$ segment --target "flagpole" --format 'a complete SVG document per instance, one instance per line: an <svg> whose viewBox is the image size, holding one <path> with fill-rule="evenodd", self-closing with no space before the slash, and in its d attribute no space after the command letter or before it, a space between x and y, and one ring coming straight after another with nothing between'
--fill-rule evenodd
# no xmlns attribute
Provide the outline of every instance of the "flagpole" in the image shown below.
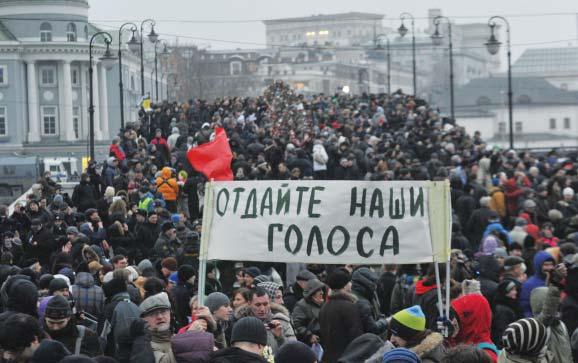
<svg viewBox="0 0 578 363"><path fill-rule="evenodd" d="M212 212L212 206L213 200L212 195L214 179L211 179L211 181L205 184L205 190L203 211L203 215L201 237L201 243L199 253L199 266L198 305L201 306L204 304L205 296L206 274L206 270L208 250L208 246Z"/></svg>

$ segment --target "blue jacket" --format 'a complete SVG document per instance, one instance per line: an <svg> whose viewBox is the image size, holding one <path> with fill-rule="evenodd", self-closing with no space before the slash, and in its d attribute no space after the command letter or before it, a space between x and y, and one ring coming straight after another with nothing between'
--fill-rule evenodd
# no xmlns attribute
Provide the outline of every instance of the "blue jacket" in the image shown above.
<svg viewBox="0 0 578 363"><path fill-rule="evenodd" d="M542 267L543 263L549 260L554 262L553 256L548 253L544 251L538 251L534 257L534 275L531 277L523 284L522 289L520 296L520 305L523 311L525 317L531 317L533 316L531 308L530 299L531 294L532 290L536 288L545 286L545 279L546 277L542 271Z"/></svg>
<svg viewBox="0 0 578 363"><path fill-rule="evenodd" d="M503 235L507 238L507 244L511 244L512 241L508 231L503 227L501 223L497 222L493 222L495 223L489 223L484 232L483 237L484 238L494 231L497 231Z"/></svg>

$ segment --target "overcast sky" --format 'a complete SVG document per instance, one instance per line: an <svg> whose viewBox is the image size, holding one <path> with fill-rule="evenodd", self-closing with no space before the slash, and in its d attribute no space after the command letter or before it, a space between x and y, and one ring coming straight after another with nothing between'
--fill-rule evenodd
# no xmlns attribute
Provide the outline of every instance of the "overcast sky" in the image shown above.
<svg viewBox="0 0 578 363"><path fill-rule="evenodd" d="M354 11L380 13L385 15L384 25L399 27L399 13L406 11L412 13L417 18L416 23L417 28L425 28L427 24L427 9L439 7L446 16L453 17L456 23L486 22L491 15L507 15L511 23L514 60L527 47L561 47L576 43L578 3L574 0L539 1L535 0L418 0L395 1L375 0L169 0L91 0L90 18L95 23L109 26L120 25L117 21L136 21L151 17L157 20L157 30L163 38L172 42L178 34L180 43L192 43L201 46L209 46L213 49L234 48L254 48L265 47L265 27L261 22L256 20L338 13ZM552 44L536 44L550 42Z"/></svg>

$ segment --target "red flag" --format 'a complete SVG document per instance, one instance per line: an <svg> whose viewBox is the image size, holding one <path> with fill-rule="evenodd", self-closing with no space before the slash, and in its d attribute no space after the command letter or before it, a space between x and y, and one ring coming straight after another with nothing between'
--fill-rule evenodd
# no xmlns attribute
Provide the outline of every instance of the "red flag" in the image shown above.
<svg viewBox="0 0 578 363"><path fill-rule="evenodd" d="M187 158L194 169L204 174L209 179L213 179L216 181L232 181L234 178L230 165L233 156L229 144L227 136L223 128L217 128L215 131L215 137L213 141L201 145L190 149L187 154Z"/></svg>

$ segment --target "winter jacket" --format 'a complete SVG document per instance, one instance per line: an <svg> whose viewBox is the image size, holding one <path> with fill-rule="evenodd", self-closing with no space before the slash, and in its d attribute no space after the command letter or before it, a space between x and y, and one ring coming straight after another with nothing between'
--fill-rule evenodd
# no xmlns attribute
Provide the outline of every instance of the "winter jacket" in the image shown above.
<svg viewBox="0 0 578 363"><path fill-rule="evenodd" d="M411 306L409 300L410 295L410 291L413 287L415 283L416 277L412 275L404 274L397 277L391 296L390 313L392 315L405 308Z"/></svg>
<svg viewBox="0 0 578 363"><path fill-rule="evenodd" d="M575 332L578 328L578 269L574 268L568 270L568 275L566 279L566 286L565 288L566 296L562 302L560 307L561 315L561 319L565 324L570 333Z"/></svg>
<svg viewBox="0 0 578 363"><path fill-rule="evenodd" d="M345 350L345 351L338 361L338 363L356 363L360 362L371 363L382 363L383 358L382 357L384 353L394 348L392 344L388 341L384 341L377 335L370 333L365 333L352 341Z"/></svg>
<svg viewBox="0 0 578 363"><path fill-rule="evenodd" d="M494 299L496 295L497 290L500 277L500 266L497 260L492 256L481 256L479 259L479 269L480 279L479 277L481 292L486 298L492 307L494 304Z"/></svg>
<svg viewBox="0 0 578 363"><path fill-rule="evenodd" d="M377 285L377 295L379 300L380 312L382 314L385 316L391 316L391 300L393 289L396 283L396 275L391 272L383 272L379 278Z"/></svg>
<svg viewBox="0 0 578 363"><path fill-rule="evenodd" d="M185 326L189 323L188 319L191 314L190 305L189 305L191 297L195 295L194 286L186 282L180 282L173 288L171 292L173 297L175 316L177 327L181 327Z"/></svg>
<svg viewBox="0 0 578 363"><path fill-rule="evenodd" d="M481 242L485 229L489 223L489 219L494 212L487 207L482 207L479 209L475 209L469 217L466 225L462 226L464 230L464 234L468 239L471 245L473 245L474 249L477 250L477 248Z"/></svg>
<svg viewBox="0 0 578 363"><path fill-rule="evenodd" d="M492 319L492 340L498 348L502 349L502 336L508 325L522 318L521 310L519 306L518 300L514 300L498 292L494 301L494 305Z"/></svg>
<svg viewBox="0 0 578 363"><path fill-rule="evenodd" d="M289 286L284 294L283 298L285 305L286 308L291 312L292 312L297 302L303 298L303 290L297 282L296 281L293 285Z"/></svg>
<svg viewBox="0 0 578 363"><path fill-rule="evenodd" d="M435 283L429 283L428 278L417 281L416 283L408 292L408 297L407 301L409 302L408 306L420 305L426 317L426 329L429 329L433 331L437 329L437 322L439 315L438 305L437 286ZM445 293L442 293L442 297L444 297Z"/></svg>
<svg viewBox="0 0 578 363"><path fill-rule="evenodd" d="M126 156L124 151L119 144L111 144L109 148L109 155L112 156L116 157L119 161L122 161L126 159Z"/></svg>
<svg viewBox="0 0 578 363"><path fill-rule="evenodd" d="M497 350L491 339L491 327L492 319L490 306L485 298L480 294L468 294L460 297L451 302L451 307L457 316L459 323L459 331L456 337L450 339L451 345L464 344L471 345L475 345L483 349L489 355L493 362L497 362Z"/></svg>
<svg viewBox="0 0 578 363"><path fill-rule="evenodd" d="M421 363L441 363L445 355L444 338L440 333L434 332L430 332L420 343L412 347L405 347L407 348L415 353L421 359ZM365 363L382 363L382 358L384 353L394 348L388 341Z"/></svg>
<svg viewBox="0 0 578 363"><path fill-rule="evenodd" d="M498 214L501 219L505 218L507 214L506 203L506 197L504 192L501 187L494 187L490 189L490 194L491 198L489 208Z"/></svg>
<svg viewBox="0 0 578 363"><path fill-rule="evenodd" d="M531 305L534 316L537 320L545 325L550 331L550 339L547 344L548 351L552 353L552 358L551 362L556 363L571 362L573 358L570 339L570 333L563 321L557 318L558 308L560 305L560 290L553 285L548 287L541 287L534 289L531 295Z"/></svg>
<svg viewBox="0 0 578 363"><path fill-rule="evenodd" d="M177 363L204 363L209 361L209 355L213 352L214 342L212 334L205 332L190 331L182 334L177 334L171 338L171 342L172 350L175 356Z"/></svg>
<svg viewBox="0 0 578 363"><path fill-rule="evenodd" d="M58 331L51 331L46 328L46 331L52 339L58 341L64 345L71 353L75 353L77 339L82 335L80 349L79 353L91 357L101 356L103 353L101 342L95 332L83 326L81 327L76 325L75 319L71 319L66 327Z"/></svg>
<svg viewBox="0 0 578 363"><path fill-rule="evenodd" d="M348 345L356 338L363 334L363 328L359 311L355 303L356 299L353 294L342 292L338 292L330 295L327 301L320 311L319 315L319 319L321 330L321 339L325 353L322 360L323 363L335 363L343 353Z"/></svg>
<svg viewBox="0 0 578 363"><path fill-rule="evenodd" d="M9 278L4 284L2 288L2 299L4 310L2 314L0 314L0 325L9 317L17 313L23 313L35 317L39 316L37 308L38 304L38 291L36 285L30 281L29 277L22 275L16 275Z"/></svg>
<svg viewBox="0 0 578 363"><path fill-rule="evenodd" d="M276 320L280 322L282 327L282 333L281 337L275 337L269 329L267 332L267 341L273 352L275 354L284 343L297 340L295 334L294 330L291 324L290 315L286 308L278 304L272 303L270 305L271 311L268 318L263 322L268 323L273 320ZM254 316L250 307L245 306L235 312L235 319L236 321L244 317L250 316Z"/></svg>
<svg viewBox="0 0 578 363"><path fill-rule="evenodd" d="M101 315L104 307L104 294L102 288L99 286L95 285L94 277L90 273L84 272L80 272L76 275L75 284L71 286L72 295L75 301L77 310L86 312L97 317Z"/></svg>
<svg viewBox="0 0 578 363"><path fill-rule="evenodd" d="M315 280L318 284L317 288L311 289L314 291L308 291L307 296L300 300L297 304L292 314L292 321L297 339L309 345L312 334L313 335L320 336L319 315L322 306L316 304L311 298L313 294L323 288L325 286L319 281Z"/></svg>
<svg viewBox="0 0 578 363"><path fill-rule="evenodd" d="M327 163L329 159L328 155L325 149L322 144L315 144L313 147L313 154L312 152L313 160L313 169L314 171L318 171L327 170Z"/></svg>
<svg viewBox="0 0 578 363"><path fill-rule="evenodd" d="M127 332L130 329L132 322L140 319L140 310L130 299L130 295L126 292L121 292L114 295L104 308L104 312L99 323L100 336L107 340L106 353L108 355L114 356L118 349L119 337Z"/></svg>
<svg viewBox="0 0 578 363"><path fill-rule="evenodd" d="M181 246L182 246L181 242L177 237L173 240L169 240L165 233L161 233L156 241L154 245L153 252L154 256L158 259L161 260L167 257L174 257L179 255L182 250Z"/></svg>
<svg viewBox="0 0 578 363"><path fill-rule="evenodd" d="M380 320L381 315L379 309L379 305L376 294L378 277L374 272L365 267L362 267L353 272L352 279L352 291L357 298L356 304L360 312L360 315L363 327L365 333L372 333L378 335L384 333L387 327L385 320Z"/></svg>
<svg viewBox="0 0 578 363"><path fill-rule="evenodd" d="M79 184L75 187L72 196L72 201L77 208L79 212L85 212L87 209L96 207L97 202L95 198L96 193L92 185L88 182L82 179Z"/></svg>
<svg viewBox="0 0 578 363"><path fill-rule="evenodd" d="M542 266L544 262L549 261L554 262L554 258L548 253L544 251L538 251L534 257L533 263L534 267L534 275L525 282L524 282L520 296L520 305L523 311L525 317L531 317L533 316L531 308L530 299L531 293L534 288L539 287L545 286L545 280L546 276L542 273Z"/></svg>
<svg viewBox="0 0 578 363"><path fill-rule="evenodd" d="M177 141L180 136L180 133L178 128L174 127L173 126L172 133L168 138L167 141L168 147L169 145L170 150L172 150L175 148Z"/></svg>
<svg viewBox="0 0 578 363"><path fill-rule="evenodd" d="M51 254L55 249L54 237L49 229L44 225L38 232L32 233L29 239L28 244L25 244L25 258L37 258L42 266L48 266ZM37 245L33 245L34 242Z"/></svg>
<svg viewBox="0 0 578 363"><path fill-rule="evenodd" d="M246 351L236 347L232 347L217 351L216 351L211 354L209 362L212 363L267 363L267 360L259 355Z"/></svg>
<svg viewBox="0 0 578 363"><path fill-rule="evenodd" d="M172 350L171 342L172 332L169 330L165 332L158 332L148 331L148 335L150 336L151 346L155 359L155 363L177 363L176 359Z"/></svg>
<svg viewBox="0 0 578 363"><path fill-rule="evenodd" d="M161 176L156 179L156 183L158 192L162 193L164 201L175 201L177 198L179 190L179 187L175 178L171 178L172 171L170 167L166 167L162 169Z"/></svg>
<svg viewBox="0 0 578 363"><path fill-rule="evenodd" d="M498 359L498 363L552 363L552 356L550 352L546 352L545 356L539 357L525 357L517 355L511 354L504 350L502 350Z"/></svg>

